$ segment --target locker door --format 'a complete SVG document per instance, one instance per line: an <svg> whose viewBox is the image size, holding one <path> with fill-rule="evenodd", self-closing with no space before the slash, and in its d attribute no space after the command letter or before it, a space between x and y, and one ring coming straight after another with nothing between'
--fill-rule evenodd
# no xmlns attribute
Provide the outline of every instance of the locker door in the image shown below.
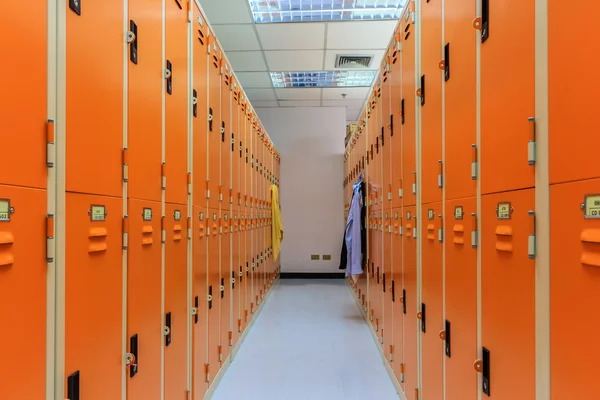
<svg viewBox="0 0 600 400"><path fill-rule="evenodd" d="M445 174L446 199L457 199L476 195L476 180L473 179L472 164L476 159L476 154L473 148L476 142L476 38L473 33L472 22L476 14L476 3L470 0L446 0L445 5L445 45L444 52L448 54L445 66L449 75L445 83L445 126L446 130L445 151Z"/></svg>
<svg viewBox="0 0 600 400"><path fill-rule="evenodd" d="M26 16L20 2L4 2L2 7L3 23L0 29L0 37L7 38L0 43L0 54L13 55L0 70L6 78L3 84L3 95L0 101L0 118L3 122L3 148L10 151L4 151L0 161L0 168L3 172L0 183L4 184L40 188L46 188L47 176L46 156L47 84L47 17L46 1L37 0L30 4ZM16 32L28 32L17 40L9 40Z"/></svg>
<svg viewBox="0 0 600 400"><path fill-rule="evenodd" d="M232 314L231 305L231 287L231 234L230 230L231 224L231 216L229 211L222 211L221 214L220 238L221 250L220 275L220 317L220 340L222 359L222 363L229 356L231 339L232 332L231 327L231 318Z"/></svg>
<svg viewBox="0 0 600 400"><path fill-rule="evenodd" d="M236 345L238 341L241 328L240 308L242 284L239 274L241 267L241 261L240 252L241 248L240 237L241 236L239 215L238 212L239 208L235 206L236 210L233 215L233 225L232 240L233 244L232 249L231 279L232 291L232 323L233 339L232 346Z"/></svg>
<svg viewBox="0 0 600 400"><path fill-rule="evenodd" d="M161 381L161 353L162 337L161 333L163 324L161 317L162 276L161 219L161 203L141 200L129 199L128 211L129 215L127 286L127 338L128 352L134 354L139 362L138 368L132 367L127 375L127 398L133 400L140 399L160 399ZM135 345L137 340L137 350Z"/></svg>
<svg viewBox="0 0 600 400"><path fill-rule="evenodd" d="M221 208L228 211L231 210L231 163L231 139L234 132L232 113L232 98L231 94L232 72L230 67L224 55L222 60L221 107L221 127L222 129L220 138L221 178L220 182L222 194Z"/></svg>
<svg viewBox="0 0 600 400"><path fill-rule="evenodd" d="M221 54L220 49L212 32L210 34L208 42L209 44L209 58L208 73L209 79L208 118L209 124L208 135L208 154L208 175L208 186L210 191L209 204L210 208L217 209L219 205L220 166L221 132L222 113L221 112Z"/></svg>
<svg viewBox="0 0 600 400"><path fill-rule="evenodd" d="M534 233L534 218L527 213L534 208L534 189L490 195L483 195L482 201L482 344L489 352L489 387L492 399L530 400L535 397L535 262L528 257L528 242L530 235ZM515 393L515 386L520 389Z"/></svg>
<svg viewBox="0 0 600 400"><path fill-rule="evenodd" d="M219 259L220 255L219 238L219 209L208 209L208 215L209 221L207 221L208 253L208 292L207 296L208 306L208 343L209 383L211 385L220 368L219 346L220 346L220 268Z"/></svg>
<svg viewBox="0 0 600 400"><path fill-rule="evenodd" d="M392 292L393 268L393 257L392 253L393 245L393 214L391 209L386 209L385 213L384 232L384 265L381 288L383 292L383 329L382 333L383 341L383 346L387 360L390 360L391 351L390 346L393 342L394 332L394 325L393 320L394 306Z"/></svg>
<svg viewBox="0 0 600 400"><path fill-rule="evenodd" d="M449 324L444 327L446 337L444 350L446 367L446 400L476 400L478 391L477 374L473 367L473 362L477 357L477 248L477 243L472 241L472 232L477 229L476 220L472 215L477 210L476 197L463 199L446 202L446 219L447 223L445 244L446 248L445 289L446 311L446 320Z"/></svg>
<svg viewBox="0 0 600 400"><path fill-rule="evenodd" d="M194 207L195 222L197 225L193 226L194 237L193 248L193 280L192 305L197 309L196 315L192 316L193 352L193 392L195 400L199 400L203 398L207 389L206 382L206 377L204 374L207 357L206 351L208 336L208 309L206 300L208 283L207 244L208 239L207 235L209 222L204 207Z"/></svg>
<svg viewBox="0 0 600 400"><path fill-rule="evenodd" d="M164 326L165 368L165 400L176 400L184 397L187 390L187 322L188 318L187 287L187 206L167 203L165 221L166 243L165 305Z"/></svg>
<svg viewBox="0 0 600 400"><path fill-rule="evenodd" d="M391 140L390 138L391 152L391 163L392 207L396 208L402 205L402 139L403 116L402 107L402 53L400 49L402 45L401 38L401 34L404 24L404 19L400 24L399 31L395 34L395 38L393 43L394 49L391 58L391 78L390 86L391 94L390 127Z"/></svg>
<svg viewBox="0 0 600 400"><path fill-rule="evenodd" d="M167 182L166 199L167 203L183 204L187 203L187 154L188 134L187 130L188 112L188 53L187 44L188 26L186 9L176 1L166 2L166 69L170 71L170 76L167 80L166 91L166 178Z"/></svg>
<svg viewBox="0 0 600 400"><path fill-rule="evenodd" d="M441 333L444 329L443 314L443 270L442 265L443 229L442 221L443 210L441 202L423 205L421 219L423 236L422 247L422 310L421 327L422 349L422 388L423 398L443 398L443 380L442 371L444 352L443 342L441 338Z"/></svg>
<svg viewBox="0 0 600 400"><path fill-rule="evenodd" d="M391 293L393 305L393 360L392 367L397 378L403 387L404 381L401 370L404 357L403 343L404 339L404 313L403 282L403 236L404 232L403 227L403 214L401 206L400 208L394 208L392 212L393 218L393 233L391 238L392 254L392 269Z"/></svg>
<svg viewBox="0 0 600 400"><path fill-rule="evenodd" d="M422 147L421 151L422 155L421 165L422 203L428 203L441 201L442 190L440 181L442 170L441 162L442 158L442 85L443 73L440 69L443 51L441 43L442 37L442 2L421 0L422 14L422 28L421 59L422 67L421 86L422 94L421 98Z"/></svg>
<svg viewBox="0 0 600 400"><path fill-rule="evenodd" d="M598 373L598 366L596 362L600 355L600 349L595 343L599 324L596 307L600 299L600 276L598 252L600 248L598 210L600 206L600 199L598 195L599 179L551 186L551 201L552 207L550 217L554 227L551 231L551 275L551 350L552 362L551 369L552 399L573 398L589 398L595 392Z"/></svg>
<svg viewBox="0 0 600 400"><path fill-rule="evenodd" d="M421 308L417 301L417 227L416 206L404 207L404 229L403 244L404 266L404 288L405 292L404 299L406 310L404 321L404 351L405 393L412 393L415 388L418 388L418 367L417 337L420 327L417 315Z"/></svg>
<svg viewBox="0 0 600 400"><path fill-rule="evenodd" d="M402 169L403 203L406 206L411 206L416 204L416 134L415 109L416 105L415 68L415 29L413 24L407 23L405 27L404 32L401 36L403 40L402 71L402 94L404 102L404 124L402 128Z"/></svg>
<svg viewBox="0 0 600 400"><path fill-rule="evenodd" d="M70 192L87 193L117 197L122 195L123 73L123 0L118 0L113 2L87 2L81 6L80 15L72 9L67 9L66 24L66 34L69 39L66 44L66 107L67 153L66 190Z"/></svg>
<svg viewBox="0 0 600 400"><path fill-rule="evenodd" d="M2 357L3 361L0 365L0 372L3 396L8 399L27 398L36 399L45 397L46 360L46 213L47 192L43 190L5 186L0 186L0 255L0 316L5 321L10 321L11 328L1 329L0 338L3 344ZM23 356L32 353L35 357ZM26 368L27 374L22 373Z"/></svg>
<svg viewBox="0 0 600 400"><path fill-rule="evenodd" d="M160 201L161 197L162 127L162 98L163 94L162 81L157 72L164 69L162 54L162 20L154 16L162 14L162 0L138 0L129 2L129 29L136 34L135 41L129 44L128 61L128 142L129 176L128 194L130 198ZM160 213L155 211L156 219Z"/></svg>
<svg viewBox="0 0 600 400"><path fill-rule="evenodd" d="M70 250L66 253L65 332L65 398L72 398L77 394L68 392L69 383L80 381L79 397L92 400L116 399L120 397L123 366L122 341L122 222L121 215L122 199L72 193L66 193L66 248ZM137 370L141 371L152 367L142 359L136 359ZM145 346L145 339L139 337L138 346Z"/></svg>
<svg viewBox="0 0 600 400"><path fill-rule="evenodd" d="M600 177L600 169L597 164L597 150L600 146L600 137L592 132L596 131L595 118L589 118L596 113L597 100L594 94L600 90L600 83L596 77L596 67L598 57L595 53L596 45L593 39L595 28L593 23L582 24L577 30L577 45L571 45L564 39L573 33L566 22L574 18L576 11L566 5L555 0L550 0L548 5L549 11L548 30L549 48L549 123L551 127L549 131L550 171L550 183L556 183L595 178ZM578 15L580 19L582 11L595 18L600 14L600 5L596 2L588 0L580 3ZM573 140L571 135L577 133L579 140ZM564 77L576 77L576 80L568 80Z"/></svg>
<svg viewBox="0 0 600 400"><path fill-rule="evenodd" d="M482 193L487 194L533 187L535 168L528 163L528 145L530 140L534 140L534 127L528 120L535 112L534 95L535 74L534 67L535 56L534 35L535 23L534 19L535 7L533 0L512 0L501 2L485 0L483 4L488 6L489 26L486 17L481 22L487 27L480 32L488 36L481 46L481 157L485 166L482 170Z"/></svg>
<svg viewBox="0 0 600 400"><path fill-rule="evenodd" d="M194 205L205 208L207 200L207 190L206 181L208 178L208 134L208 107L207 102L208 80L207 82L208 66L207 52L208 50L208 36L207 25L203 16L194 6L195 17L192 23L194 28L193 45L194 56L193 65L193 89L195 92L196 105L193 105L193 150L194 157L193 164L193 186L194 190L193 197Z"/></svg>

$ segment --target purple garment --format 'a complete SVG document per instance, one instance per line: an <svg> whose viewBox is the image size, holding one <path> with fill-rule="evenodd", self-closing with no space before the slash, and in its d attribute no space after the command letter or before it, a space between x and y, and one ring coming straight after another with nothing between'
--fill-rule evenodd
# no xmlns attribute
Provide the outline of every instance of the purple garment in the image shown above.
<svg viewBox="0 0 600 400"><path fill-rule="evenodd" d="M363 273L361 262L362 261L361 244L361 220L362 197L360 194L360 186L362 182L362 176L353 187L353 195L349 212L346 228L345 238L347 251L347 257L346 276L358 275Z"/></svg>

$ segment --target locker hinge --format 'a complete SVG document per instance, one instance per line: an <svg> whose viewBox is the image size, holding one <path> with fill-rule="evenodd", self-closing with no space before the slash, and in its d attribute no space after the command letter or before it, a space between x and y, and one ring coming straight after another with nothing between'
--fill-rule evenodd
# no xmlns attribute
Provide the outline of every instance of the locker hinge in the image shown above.
<svg viewBox="0 0 600 400"><path fill-rule="evenodd" d="M438 178L438 189L442 189L444 186L443 166L443 162L442 160L438 160L439 169Z"/></svg>
<svg viewBox="0 0 600 400"><path fill-rule="evenodd" d="M187 226L188 240L191 240L192 238L193 233L192 230L192 221L191 217L188 216L187 219Z"/></svg>
<svg viewBox="0 0 600 400"><path fill-rule="evenodd" d="M187 194L190 195L192 194L192 176L191 172L188 172L187 175Z"/></svg>
<svg viewBox="0 0 600 400"><path fill-rule="evenodd" d="M210 180L207 180L206 183L206 198L209 199L210 199Z"/></svg>
<svg viewBox="0 0 600 400"><path fill-rule="evenodd" d="M122 246L123 250L127 250L128 248L128 244L129 224L129 220L127 215L126 214L123 218L122 223L122 233L123 231Z"/></svg>
<svg viewBox="0 0 600 400"><path fill-rule="evenodd" d="M222 362L223 360L222 350L222 346L220 344L218 347L218 353L219 361Z"/></svg>
<svg viewBox="0 0 600 400"><path fill-rule="evenodd" d="M535 166L536 162L537 151L536 148L536 121L535 117L529 117L528 120L532 125L533 133L533 139L528 142L528 164L531 166Z"/></svg>
<svg viewBox="0 0 600 400"><path fill-rule="evenodd" d="M166 242L166 223L165 225L166 217L164 216L162 216L161 221L161 241L164 245Z"/></svg>
<svg viewBox="0 0 600 400"><path fill-rule="evenodd" d="M55 251L54 239L55 233L55 225L54 214L47 214L46 227L46 263L54 263Z"/></svg>
<svg viewBox="0 0 600 400"><path fill-rule="evenodd" d="M164 161L161 165L161 186L162 190L166 190L167 181L166 172L166 164Z"/></svg>
<svg viewBox="0 0 600 400"><path fill-rule="evenodd" d="M128 148L124 148L122 151L122 178L123 182L128 182L129 165L128 164L129 160L128 159Z"/></svg>
<svg viewBox="0 0 600 400"><path fill-rule="evenodd" d="M471 174L472 180L477 180L478 174L478 157L477 146L476 144L472 144L472 159Z"/></svg>
<svg viewBox="0 0 600 400"><path fill-rule="evenodd" d="M537 245L536 224L537 226L536 220L536 216L535 211L531 210L528 213L529 216L533 218L534 232L534 233L529 235L528 240L528 257L531 259L535 259L536 255Z"/></svg>
<svg viewBox="0 0 600 400"><path fill-rule="evenodd" d="M232 347L233 345L233 332L231 331L230 330L228 334L229 346Z"/></svg>
<svg viewBox="0 0 600 400"><path fill-rule="evenodd" d="M241 333L242 331L242 320L240 319L238 319L238 333Z"/></svg>
<svg viewBox="0 0 600 400"><path fill-rule="evenodd" d="M390 345L390 362L393 362L394 360L394 346L392 345Z"/></svg>
<svg viewBox="0 0 600 400"><path fill-rule="evenodd" d="M404 363L401 363L400 366L400 383L404 383L405 381L405 367Z"/></svg>
<svg viewBox="0 0 600 400"><path fill-rule="evenodd" d="M414 180L412 186L412 194L415 195L416 195L417 191L417 178L416 171L413 171L413 176Z"/></svg>
<svg viewBox="0 0 600 400"><path fill-rule="evenodd" d="M47 136L47 168L54 168L55 162L55 155L56 157L55 148L55 125L54 120L49 119L47 122L46 132Z"/></svg>
<svg viewBox="0 0 600 400"><path fill-rule="evenodd" d="M472 213L471 215L473 219L473 226L474 228L471 233L471 238L472 248L476 248L478 247L478 243L479 235L477 228L477 215L476 213Z"/></svg>
<svg viewBox="0 0 600 400"><path fill-rule="evenodd" d="M222 202L223 201L222 186L223 185L219 185L219 202Z"/></svg>

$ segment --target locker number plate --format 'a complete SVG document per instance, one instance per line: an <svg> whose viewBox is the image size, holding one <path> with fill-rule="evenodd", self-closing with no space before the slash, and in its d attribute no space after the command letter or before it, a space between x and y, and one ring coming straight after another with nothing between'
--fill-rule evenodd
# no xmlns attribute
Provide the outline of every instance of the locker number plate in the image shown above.
<svg viewBox="0 0 600 400"><path fill-rule="evenodd" d="M91 208L90 215L91 221L99 222L100 221L106 221L106 214L107 214L105 206L101 205L92 205Z"/></svg>
<svg viewBox="0 0 600 400"><path fill-rule="evenodd" d="M0 222L8 222L10 221L10 217L14 210L10 205L10 200L6 199L0 199Z"/></svg>
<svg viewBox="0 0 600 400"><path fill-rule="evenodd" d="M181 211L179 210L175 210L174 213L174 220L176 221L180 221L181 219Z"/></svg>
<svg viewBox="0 0 600 400"><path fill-rule="evenodd" d="M499 203L497 207L497 216L499 220L509 220L511 219L512 209L511 203Z"/></svg>
<svg viewBox="0 0 600 400"><path fill-rule="evenodd" d="M143 211L143 220L146 221L152 221L152 209L150 208L144 208Z"/></svg>
<svg viewBox="0 0 600 400"><path fill-rule="evenodd" d="M600 195L587 195L584 202L583 207L585 215L585 218L592 219L600 219ZM2 214L2 207L0 204L0 217Z"/></svg>
<svg viewBox="0 0 600 400"><path fill-rule="evenodd" d="M434 219L435 213L433 209L429 209L428 212L428 218L429 220L433 220Z"/></svg>
<svg viewBox="0 0 600 400"><path fill-rule="evenodd" d="M457 206L454 210L454 216L456 220L461 220L463 219L464 211L463 207L461 206Z"/></svg>

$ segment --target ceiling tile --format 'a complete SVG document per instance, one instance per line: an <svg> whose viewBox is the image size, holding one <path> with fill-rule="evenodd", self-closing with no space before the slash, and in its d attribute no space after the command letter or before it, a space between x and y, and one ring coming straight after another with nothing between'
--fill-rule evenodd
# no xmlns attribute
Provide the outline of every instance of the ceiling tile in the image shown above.
<svg viewBox="0 0 600 400"><path fill-rule="evenodd" d="M364 100L350 100L346 99L344 100L324 100L322 101L322 105L328 107L345 107L349 109L360 109L364 103Z"/></svg>
<svg viewBox="0 0 600 400"><path fill-rule="evenodd" d="M272 81L269 72L238 72L234 73L244 89L249 88L272 88Z"/></svg>
<svg viewBox="0 0 600 400"><path fill-rule="evenodd" d="M283 107L320 107L320 100L290 100L292 101L285 100L281 100L283 101L279 101L280 106Z"/></svg>
<svg viewBox="0 0 600 400"><path fill-rule="evenodd" d="M267 71L267 67L264 61L263 53L259 51L248 51L234 52L230 51L226 53L227 58L231 64L235 72L254 71Z"/></svg>
<svg viewBox="0 0 600 400"><path fill-rule="evenodd" d="M257 27L259 38L262 42L263 50L287 50L310 49L323 49L325 41L325 24L317 23L287 23L285 24L274 24L258 25Z"/></svg>
<svg viewBox="0 0 600 400"><path fill-rule="evenodd" d="M251 102L255 100L260 101L273 101L277 100L273 91L273 89L245 89L246 96L250 99Z"/></svg>
<svg viewBox="0 0 600 400"><path fill-rule="evenodd" d="M218 41L226 52L240 50L244 50L248 51L253 50L261 50L259 41L255 33L253 25L216 25L214 28Z"/></svg>
<svg viewBox="0 0 600 400"><path fill-rule="evenodd" d="M380 66L383 57L385 53L385 50L377 50L326 50L325 55L325 70L335 70L335 64L337 55L350 55L354 56L365 55L374 56L369 67L371 69L378 69Z"/></svg>
<svg viewBox="0 0 600 400"><path fill-rule="evenodd" d="M301 89L276 89L276 93L279 100L320 100L321 96L321 88L303 88Z"/></svg>
<svg viewBox="0 0 600 400"><path fill-rule="evenodd" d="M345 99L350 100L361 100L365 99L371 89L366 87L364 88L329 88L323 89L323 100L341 100L345 98L341 94L346 94Z"/></svg>
<svg viewBox="0 0 600 400"><path fill-rule="evenodd" d="M324 53L322 50L302 50L300 51L265 51L265 55L267 59L268 66L271 71L278 72L313 71L322 70Z"/></svg>
<svg viewBox="0 0 600 400"><path fill-rule="evenodd" d="M252 101L251 103L254 108L266 108L279 107L279 102L277 101Z"/></svg>
<svg viewBox="0 0 600 400"><path fill-rule="evenodd" d="M330 23L328 29L327 49L385 49L388 45L398 21L396 21L353 22Z"/></svg>
<svg viewBox="0 0 600 400"><path fill-rule="evenodd" d="M250 11L249 5L247 0L200 0L200 3L205 13L207 18L211 25L222 24L230 24L253 23L254 20Z"/></svg>

